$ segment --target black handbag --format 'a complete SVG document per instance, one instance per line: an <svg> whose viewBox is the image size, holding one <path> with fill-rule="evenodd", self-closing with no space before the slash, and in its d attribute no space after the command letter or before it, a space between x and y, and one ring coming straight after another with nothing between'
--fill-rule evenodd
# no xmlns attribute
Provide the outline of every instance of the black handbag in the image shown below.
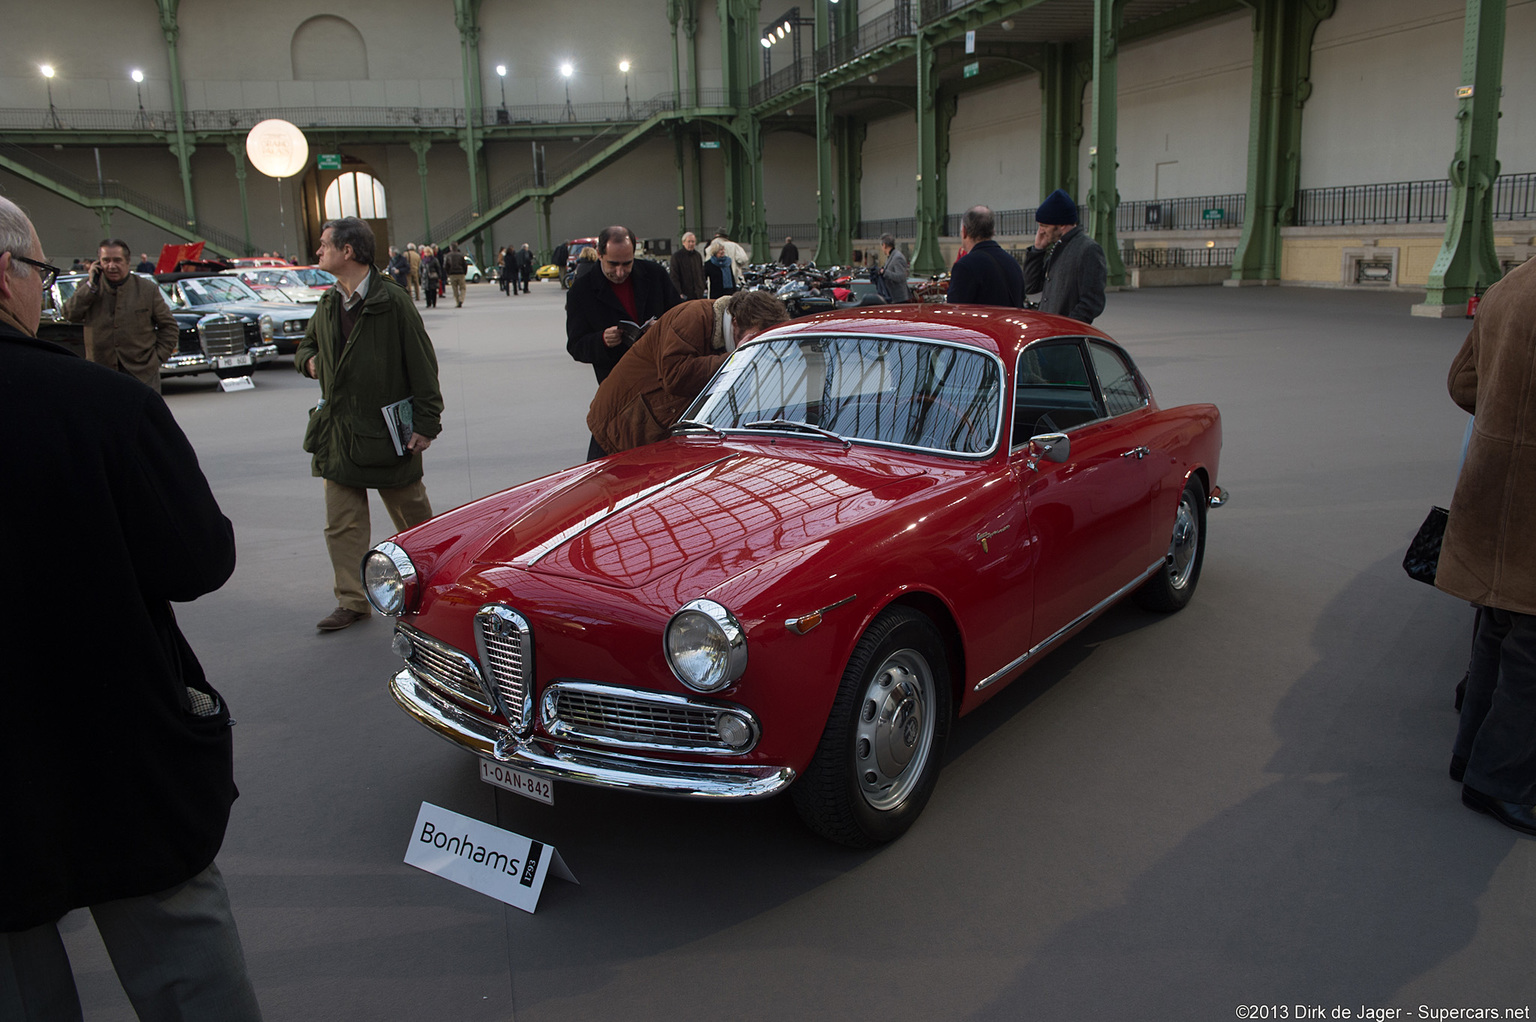
<svg viewBox="0 0 1536 1022"><path fill-rule="evenodd" d="M1432 585L1435 581L1437 566L1449 512L1444 508L1434 506L1410 543L1402 565L1410 578Z"/></svg>

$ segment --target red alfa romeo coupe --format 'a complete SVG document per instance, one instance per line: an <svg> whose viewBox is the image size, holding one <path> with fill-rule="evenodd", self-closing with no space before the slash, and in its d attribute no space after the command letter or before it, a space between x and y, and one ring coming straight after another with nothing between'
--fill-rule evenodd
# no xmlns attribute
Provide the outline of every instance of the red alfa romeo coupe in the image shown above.
<svg viewBox="0 0 1536 1022"><path fill-rule="evenodd" d="M362 569L372 603L397 620L392 646L405 662L390 683L396 701L424 726L481 757L482 778L549 802L559 781L717 800L757 798L787 791L807 825L827 839L861 847L893 839L910 827L934 791L952 721L974 710L1123 596L1162 611L1179 610L1193 595L1204 559L1207 510L1226 501L1216 479L1221 441L1219 410L1208 403L1160 409L1128 353L1100 331L1065 318L986 306L866 306L788 323L736 349L667 440L537 479L443 514L371 550Z"/></svg>

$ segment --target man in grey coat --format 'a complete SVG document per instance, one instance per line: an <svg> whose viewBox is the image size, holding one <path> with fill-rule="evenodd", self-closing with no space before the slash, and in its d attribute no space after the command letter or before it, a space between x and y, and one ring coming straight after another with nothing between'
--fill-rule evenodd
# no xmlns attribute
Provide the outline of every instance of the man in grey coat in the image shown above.
<svg viewBox="0 0 1536 1022"><path fill-rule="evenodd" d="M1037 231L1033 246L1026 252L1022 268L1026 294L1043 293L1039 306L1041 311L1070 317L1089 324L1104 310L1108 263L1101 247L1078 226L1078 208L1065 190L1057 189L1050 194L1037 210Z"/></svg>
<svg viewBox="0 0 1536 1022"><path fill-rule="evenodd" d="M888 301L892 303L903 303L909 301L907 282L911 272L906 255L896 247L896 239L892 234L886 233L879 239L885 256L885 265L879 272L882 284L881 290Z"/></svg>

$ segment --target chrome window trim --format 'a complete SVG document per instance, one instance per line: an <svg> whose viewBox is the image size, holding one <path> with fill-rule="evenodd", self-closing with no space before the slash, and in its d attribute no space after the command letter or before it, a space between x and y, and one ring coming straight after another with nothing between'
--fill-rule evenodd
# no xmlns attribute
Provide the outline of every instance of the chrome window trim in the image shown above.
<svg viewBox="0 0 1536 1022"><path fill-rule="evenodd" d="M604 683L566 680L553 683L545 689L540 702L540 724L545 732L557 739L592 742L624 749L692 753L722 756L739 756L752 752L761 737L761 727L755 716L747 709L735 704L709 701L676 694L641 690ZM666 742L621 737L619 733L599 728L589 728L564 722L555 716L557 701L566 692L688 710L717 716L722 712L734 713L748 724L751 734L750 742L738 750L721 743Z"/></svg>
<svg viewBox="0 0 1536 1022"><path fill-rule="evenodd" d="M1001 440L1005 408L1001 406L1008 379L1007 367L1000 355L972 344L933 338L901 334L855 332L799 333L775 335L770 331L738 347L735 351L745 351L759 345L777 341L827 338L884 341L902 341L958 349L991 360L998 374L999 384L997 419L991 441L985 450L978 453L964 452L848 436L843 438L849 443L910 452L924 453L970 461L986 460L997 453ZM762 435L808 438L810 434L797 430L746 429L739 426L726 426L710 423L711 427L727 434L755 436ZM708 385L681 418L696 419L695 410L699 408L708 390Z"/></svg>
<svg viewBox="0 0 1536 1022"><path fill-rule="evenodd" d="M491 713L500 712L487 687L484 675L476 661L466 653L451 645L397 620L395 630L405 635L414 645L429 646L447 659L459 661L466 668L481 690L480 698L462 691L433 676L432 672L410 660L405 661L406 669L423 684L454 698L464 699L479 708Z"/></svg>
<svg viewBox="0 0 1536 1022"><path fill-rule="evenodd" d="M529 734L533 723L534 651L531 627L526 618L512 608L497 604L487 604L475 613L475 637L478 655L488 684L487 689L493 696L512 733L522 737ZM520 706L509 706L500 681L495 672L486 639L487 628L506 634L515 635L519 648L522 688Z"/></svg>

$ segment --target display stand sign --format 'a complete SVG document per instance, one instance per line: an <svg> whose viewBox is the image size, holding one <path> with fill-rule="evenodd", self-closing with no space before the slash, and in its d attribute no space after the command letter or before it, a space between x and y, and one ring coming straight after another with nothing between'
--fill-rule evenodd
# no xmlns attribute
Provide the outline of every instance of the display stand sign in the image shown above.
<svg viewBox="0 0 1536 1022"><path fill-rule="evenodd" d="M255 385L251 376L241 376L240 377L224 378L220 379L219 384L221 391L228 392L254 389Z"/></svg>
<svg viewBox="0 0 1536 1022"><path fill-rule="evenodd" d="M548 874L579 884L555 848L423 801L414 826L404 862L533 914Z"/></svg>

